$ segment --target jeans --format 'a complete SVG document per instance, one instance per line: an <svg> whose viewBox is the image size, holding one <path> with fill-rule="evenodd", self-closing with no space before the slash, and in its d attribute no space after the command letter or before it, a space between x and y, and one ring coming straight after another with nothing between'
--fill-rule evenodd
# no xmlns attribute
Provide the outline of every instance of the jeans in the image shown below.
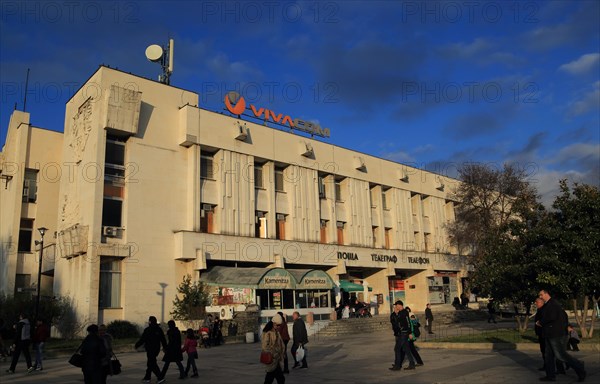
<svg viewBox="0 0 600 384"><path fill-rule="evenodd" d="M421 364L422 365L424 364L416 348L414 341L410 341L410 339L408 343L410 352L414 358L417 364Z"/></svg>
<svg viewBox="0 0 600 384"><path fill-rule="evenodd" d="M197 373L197 369L194 357L190 355L189 351L188 353L187 362L185 372L186 377L189 373L190 367L195 375Z"/></svg>
<svg viewBox="0 0 600 384"><path fill-rule="evenodd" d="M556 378L555 359L564 362L569 366L573 368L579 377L584 376L584 367L582 362L569 355L566 351L566 341L564 336L557 337L545 338L545 360L546 376L550 378Z"/></svg>
<svg viewBox="0 0 600 384"><path fill-rule="evenodd" d="M274 380L276 380L278 384L284 384L285 382L285 377L282 370L281 371L281 367L278 363L277 366L275 370L271 372L267 372L265 378L264 383L267 384L272 384Z"/></svg>
<svg viewBox="0 0 600 384"><path fill-rule="evenodd" d="M410 367L415 365L414 358L410 352L409 337L407 333L402 333L398 336L396 336L394 349L395 355L395 364L394 362L395 367L401 367L405 357L408 359Z"/></svg>
<svg viewBox="0 0 600 384"><path fill-rule="evenodd" d="M42 366L44 342L40 342L35 344L35 364L36 368L42 368Z"/></svg>
<svg viewBox="0 0 600 384"><path fill-rule="evenodd" d="M157 362L157 356L152 353L147 353L147 367L146 372L144 378L144 380L150 380L151 378L151 373L154 373L158 379L162 378L160 369L159 368Z"/></svg>
<svg viewBox="0 0 600 384"><path fill-rule="evenodd" d="M29 350L30 340L22 340L18 342L17 341L15 349L13 353L12 360L10 367L10 371L14 371L18 362L21 352L23 352L26 360L27 368L31 368L31 358Z"/></svg>

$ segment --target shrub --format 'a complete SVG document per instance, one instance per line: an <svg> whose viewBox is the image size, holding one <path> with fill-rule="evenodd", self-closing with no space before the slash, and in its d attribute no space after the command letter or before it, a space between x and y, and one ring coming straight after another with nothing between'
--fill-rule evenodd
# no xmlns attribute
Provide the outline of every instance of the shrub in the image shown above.
<svg viewBox="0 0 600 384"><path fill-rule="evenodd" d="M140 336L139 330L136 325L128 321L124 320L116 320L111 322L107 326L107 332L116 339L131 338L136 338Z"/></svg>

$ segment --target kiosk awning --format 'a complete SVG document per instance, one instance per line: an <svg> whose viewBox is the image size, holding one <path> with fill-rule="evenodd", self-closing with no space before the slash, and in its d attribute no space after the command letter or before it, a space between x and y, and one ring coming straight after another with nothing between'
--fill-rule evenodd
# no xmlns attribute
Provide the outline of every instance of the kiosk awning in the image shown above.
<svg viewBox="0 0 600 384"><path fill-rule="evenodd" d="M346 280L340 280L340 289L342 289L347 292L360 292L364 291L364 286L360 284L354 283L350 281ZM368 290L372 292L372 287L369 287Z"/></svg>
<svg viewBox="0 0 600 384"><path fill-rule="evenodd" d="M329 275L322 270L304 269L263 268L253 267L239 268L223 266L214 266L206 272L201 275L201 280L207 284L213 286L221 286L260 289L333 289L335 284Z"/></svg>

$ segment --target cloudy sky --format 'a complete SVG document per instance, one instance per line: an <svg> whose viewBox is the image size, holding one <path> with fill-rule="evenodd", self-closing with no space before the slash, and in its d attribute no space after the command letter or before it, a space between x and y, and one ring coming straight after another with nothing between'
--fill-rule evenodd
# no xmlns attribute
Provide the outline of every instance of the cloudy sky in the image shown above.
<svg viewBox="0 0 600 384"><path fill-rule="evenodd" d="M496 166L509 161L525 170L546 202L552 199L560 178L600 185L600 1L505 1L477 2L309 1L303 2L249 1L160 2L146 1L71 1L2 1L0 23L0 143L4 143L9 117L15 105L22 110L27 67L31 69L26 103L33 125L63 131L64 104L101 63L148 78L157 78L159 66L146 60L144 50L150 44L165 44L170 36L175 39L175 70L170 84L199 93L201 107L221 112L224 93L236 89L249 101L292 116L314 121L332 131L327 142L455 177L455 169L466 162L483 162Z"/></svg>

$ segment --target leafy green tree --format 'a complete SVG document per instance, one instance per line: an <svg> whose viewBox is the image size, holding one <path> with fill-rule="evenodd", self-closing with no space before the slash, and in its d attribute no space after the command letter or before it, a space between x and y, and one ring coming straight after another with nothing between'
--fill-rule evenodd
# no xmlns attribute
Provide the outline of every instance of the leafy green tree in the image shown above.
<svg viewBox="0 0 600 384"><path fill-rule="evenodd" d="M581 330L582 338L592 337L597 313L598 296L600 292L600 190L596 186L574 183L572 189L565 180L560 180L560 192L552 206L554 210L538 227L536 232L545 238L545 245L539 249L538 261L540 272L537 280L540 286L549 287L556 296L570 300L575 314L575 318Z"/></svg>
<svg viewBox="0 0 600 384"><path fill-rule="evenodd" d="M209 294L204 283L199 281L192 282L192 277L188 274L183 277L183 280L180 284L177 289L178 294L173 302L173 310L170 314L177 320L193 320L202 318L206 307L209 303ZM178 298L180 294L182 297Z"/></svg>

